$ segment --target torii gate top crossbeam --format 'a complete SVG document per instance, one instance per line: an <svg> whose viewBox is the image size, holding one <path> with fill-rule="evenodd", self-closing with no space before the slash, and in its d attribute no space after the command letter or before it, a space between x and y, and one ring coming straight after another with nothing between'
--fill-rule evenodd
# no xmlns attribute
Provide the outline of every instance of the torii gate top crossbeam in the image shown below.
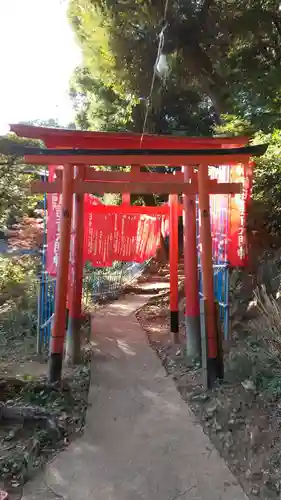
<svg viewBox="0 0 281 500"><path fill-rule="evenodd" d="M187 148L191 149L218 148L230 148L244 146L250 142L248 138L243 136L230 138L224 137L189 137L165 135L157 135L145 134L141 142L141 134L137 134L126 132L102 132L62 129L41 127L19 124L10 124L10 130L19 136L29 138L42 140L48 147L90 148L107 148L109 144L111 148L123 148L140 149L140 143L142 148L161 149L161 148L174 149L182 149Z"/></svg>

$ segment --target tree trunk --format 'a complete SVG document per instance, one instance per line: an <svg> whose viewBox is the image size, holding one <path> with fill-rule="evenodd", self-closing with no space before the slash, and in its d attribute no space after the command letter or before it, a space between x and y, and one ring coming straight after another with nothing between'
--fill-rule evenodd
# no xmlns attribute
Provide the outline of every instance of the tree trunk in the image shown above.
<svg viewBox="0 0 281 500"><path fill-rule="evenodd" d="M183 54L187 67L196 79L197 79L202 90L211 100L217 116L218 123L220 123L220 115L229 112L229 94L225 80L214 68L212 63L209 57L204 50L200 47L199 43L194 43L183 48Z"/></svg>

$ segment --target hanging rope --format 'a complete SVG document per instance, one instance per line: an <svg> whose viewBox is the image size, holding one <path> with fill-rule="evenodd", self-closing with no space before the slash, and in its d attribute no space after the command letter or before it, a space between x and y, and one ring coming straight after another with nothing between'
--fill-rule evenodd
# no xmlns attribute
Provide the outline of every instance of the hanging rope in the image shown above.
<svg viewBox="0 0 281 500"><path fill-rule="evenodd" d="M157 53L156 60L154 65L152 79L149 94L146 100L146 104L144 120L142 129L142 133L140 141L140 147L142 147L143 138L146 130L147 122L150 109L152 102L152 98L156 77L157 72L157 68L162 52L164 45L165 38L164 37L168 25L167 20L167 13L169 0L165 0L164 12L163 19L163 26L160 32L159 36L159 40Z"/></svg>

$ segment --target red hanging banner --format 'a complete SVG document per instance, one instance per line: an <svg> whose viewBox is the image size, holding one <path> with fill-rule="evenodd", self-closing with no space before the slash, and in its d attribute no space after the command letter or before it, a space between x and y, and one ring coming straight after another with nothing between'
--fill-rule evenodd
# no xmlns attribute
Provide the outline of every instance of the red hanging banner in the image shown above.
<svg viewBox="0 0 281 500"><path fill-rule="evenodd" d="M52 194L47 194L47 208L48 212L47 225L47 240L46 263L46 269L48 273L52 276L56 276L57 270L58 259L59 243L59 228L60 224L61 202L61 193L56 193ZM56 177L55 172L58 167L56 166L49 166L49 182L53 182Z"/></svg>
<svg viewBox="0 0 281 500"><path fill-rule="evenodd" d="M85 199L84 224L85 231L84 236L84 262L89 261L94 267L100 267L111 266L114 261L138 262L142 262L155 255L158 246L160 241L161 217L135 214L130 214L129 206L126 213L121 214L115 213L113 208L109 206L107 211L102 213L95 213L96 201L89 196Z"/></svg>
<svg viewBox="0 0 281 500"><path fill-rule="evenodd" d="M244 267L248 261L248 253L246 227L248 205L251 197L252 185L252 170L253 166L251 162L250 163L231 166L209 167L209 174L211 179L215 179L219 182L232 182L241 183L243 187L242 193L233 196L227 195L210 195L210 201L213 257L216 264L221 264L228 263L232 267Z"/></svg>
<svg viewBox="0 0 281 500"><path fill-rule="evenodd" d="M212 241L213 257L216 264L224 264L228 262L229 241L228 241L230 221L229 218L229 205L230 199L229 195L220 194L216 195L210 195L210 201L211 221ZM223 182L229 182L230 170L230 166L221 166L217 167L210 167L209 172L210 178L217 180L218 183Z"/></svg>
<svg viewBox="0 0 281 500"><path fill-rule="evenodd" d="M238 266L242 267L248 264L248 259L247 236L246 232L247 210L251 195L252 187L252 163L247 164L240 164L231 168L231 173L230 182L241 182L243 185L243 192L230 198L230 214L229 237L229 242L228 257L230 265L234 267Z"/></svg>
<svg viewBox="0 0 281 500"><path fill-rule="evenodd" d="M101 239L102 229L104 218L103 214L94 214L94 207L101 203L96 197L89 195L85 195L84 202L84 254L83 258L84 262L91 261L89 262L93 263L92 258L93 254L97 263L97 267L101 267L107 265L103 263L102 250L102 244Z"/></svg>

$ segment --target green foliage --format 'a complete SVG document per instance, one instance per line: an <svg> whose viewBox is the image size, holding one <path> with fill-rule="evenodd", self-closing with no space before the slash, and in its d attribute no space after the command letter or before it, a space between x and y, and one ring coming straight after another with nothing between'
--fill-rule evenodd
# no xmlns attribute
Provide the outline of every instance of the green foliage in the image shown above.
<svg viewBox="0 0 281 500"><path fill-rule="evenodd" d="M281 310L278 301L268 294L265 286L262 286L255 291L255 298L259 315L258 320L253 320L250 326L251 335L248 339L246 347L246 355L248 356L252 369L251 377L252 377L258 390L262 391L269 399L280 399L281 395L281 369L280 356L281 338L280 334L281 316Z"/></svg>
<svg viewBox="0 0 281 500"><path fill-rule="evenodd" d="M265 133L261 131L257 131L254 125L247 120L244 120L234 115L224 117L224 124L214 127L214 132L218 135L232 136L245 135L251 138L251 143L256 144L266 143L268 146L267 152L260 158L256 158L255 163L253 181L253 199L255 203L253 205L253 212L259 208L262 213L264 223L269 231L281 233L281 137L281 129L275 129L269 133Z"/></svg>
<svg viewBox="0 0 281 500"><path fill-rule="evenodd" d="M264 142L269 144L266 154L262 157L256 159L255 166L253 197L257 201L263 203L265 218L271 231L281 231L281 130L274 130L273 134L265 134L261 132L256 133L253 142L258 143Z"/></svg>
<svg viewBox="0 0 281 500"><path fill-rule="evenodd" d="M227 137L244 136L251 137L256 131L255 127L249 120L241 118L235 115L222 115L223 124L213 126L213 130L216 136L223 136Z"/></svg>
<svg viewBox="0 0 281 500"><path fill-rule="evenodd" d="M31 214L36 206L38 201L38 197L33 196L28 193L28 186L33 176L24 174L24 167L7 165L1 167L0 176L0 227L6 225L8 226L13 223L22 216L26 214Z"/></svg>
<svg viewBox="0 0 281 500"><path fill-rule="evenodd" d="M103 203L106 205L119 205L121 200L121 196L117 193L105 193L103 196Z"/></svg>
<svg viewBox="0 0 281 500"><path fill-rule="evenodd" d="M80 128L85 129L110 131L111 130L125 130L132 126L132 112L133 108L137 103L130 94L121 96L112 85L105 86L101 80L91 77L88 70L80 68L76 70L73 76L70 89L70 94L73 100L76 113L76 120Z"/></svg>
<svg viewBox="0 0 281 500"><path fill-rule="evenodd" d="M83 430L87 405L87 397L90 375L88 364L77 367L71 374L71 378L64 384L62 390L48 386L34 377L22 377L14 382L10 379L4 388L9 394L9 418L5 418L5 425L2 429L1 438L1 444L0 475L7 488L17 491L30 479L34 476L35 471L54 455L58 449L63 449L68 441Z"/></svg>
<svg viewBox="0 0 281 500"><path fill-rule="evenodd" d="M23 283L24 279L25 272L23 268L15 263L13 260L1 257L0 258L0 272L1 276L0 285L0 294L11 287L16 283Z"/></svg>
<svg viewBox="0 0 281 500"><path fill-rule="evenodd" d="M117 130L121 131L130 130L136 132L141 132L143 127L145 112L145 99L139 97L133 92L122 93L112 84L105 84L102 80L92 76L90 70L85 68L79 68L74 73L71 84L70 93L76 112L76 120L80 128L85 129L112 131ZM200 100L194 91L177 88L177 82L173 78L169 88L157 91L153 98L148 118L147 130L152 132L165 133L181 132L185 135L208 135L214 119L206 113L206 106L200 106Z"/></svg>
<svg viewBox="0 0 281 500"><path fill-rule="evenodd" d="M141 131L143 124L146 104L145 99L149 94L158 43L159 23L163 6L153 6L144 1L131 6L130 2L101 3L97 1L83 0L72 0L69 7L69 16L83 51L83 66L75 72L71 87L71 94L78 112L78 124L85 128L101 128L107 130L125 129ZM209 133L213 118L209 113L210 103L198 93L198 88L188 73L182 56L173 51L168 58L173 69L172 76L164 87L158 77L156 80L147 129L153 132L171 133L174 129L180 129L191 135Z"/></svg>
<svg viewBox="0 0 281 500"><path fill-rule="evenodd" d="M21 292L22 296L10 298L3 306L0 311L0 337L1 359L10 359L11 362L18 354L35 354L36 350L37 307L36 292L35 285L34 287L30 287L26 288L22 287Z"/></svg>
<svg viewBox="0 0 281 500"><path fill-rule="evenodd" d="M40 120L40 119L29 121L25 121L19 123L23 124L30 125L41 127L58 128L62 128L62 125L57 121L59 120L51 118L47 120ZM76 129L76 127L75 123L69 123L66 128L71 129Z"/></svg>
<svg viewBox="0 0 281 500"><path fill-rule="evenodd" d="M0 272L1 276L0 285L0 351L2 360L8 360L11 364L23 355L29 354L35 354L36 350L37 308L37 295L38 291L35 276L36 264L32 258L25 257L19 260L5 258L0 258Z"/></svg>
<svg viewBox="0 0 281 500"><path fill-rule="evenodd" d="M31 215L38 201L38 196L32 196L29 192L29 185L31 181L35 176L37 168L33 166L14 163L14 158L8 155L0 154L0 228L6 225L8 226L14 223L24 215ZM14 143L28 145L37 145L39 141L28 141L17 137L14 135L10 134L4 137L0 137L0 143L1 151L5 152L10 144Z"/></svg>
<svg viewBox="0 0 281 500"><path fill-rule="evenodd" d="M239 0L228 2L218 0L191 2L176 0L168 5L164 51L168 56L172 74L164 85L157 77L148 129L157 132L165 132L181 128L190 133L204 133L209 130L210 122L217 121L222 113L231 112L247 118L258 128L262 125L265 130L280 126L281 69L280 62L281 16L277 1ZM99 88L109 89L120 99L132 98L138 115L144 116L144 100L149 93L164 8L162 0L151 3L147 0L71 0L69 6L69 17L83 51L83 69ZM92 103L84 90L81 94L91 109ZM100 90L93 90L105 103L108 97L100 95ZM175 113L175 105L179 102L179 112ZM164 108L166 112L159 116L159 110Z"/></svg>
<svg viewBox="0 0 281 500"><path fill-rule="evenodd" d="M1 278L0 283L0 295L11 290L17 285L25 283L34 279L35 275L35 267L33 259L29 257L25 257L19 258L20 257L12 258L4 257L0 255L0 274Z"/></svg>
<svg viewBox="0 0 281 500"><path fill-rule="evenodd" d="M226 376L229 381L237 383L238 381L242 382L249 379L253 382L254 386L258 392L262 393L265 398L271 401L276 401L281 399L281 367L277 355L273 358L268 347L264 342L262 338L265 332L261 327L255 333L250 335L244 340L239 342L237 350L231 352L226 364L227 372ZM259 339L257 334L260 334Z"/></svg>

